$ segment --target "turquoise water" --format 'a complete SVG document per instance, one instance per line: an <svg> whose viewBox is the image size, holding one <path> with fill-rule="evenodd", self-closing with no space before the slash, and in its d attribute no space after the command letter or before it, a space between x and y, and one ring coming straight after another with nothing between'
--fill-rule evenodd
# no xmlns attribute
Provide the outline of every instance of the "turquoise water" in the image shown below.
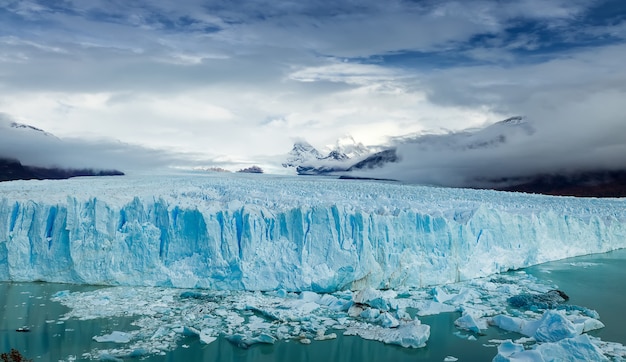
<svg viewBox="0 0 626 362"><path fill-rule="evenodd" d="M454 320L459 317L460 313L446 313L433 316L419 317L422 322L431 326L431 336L425 348L409 349L389 345L352 336L343 336L337 330L338 338L330 341L315 341L307 346L294 341L254 346L246 350L238 348L221 338L209 345L201 344L197 338L189 337L180 340L178 348L162 356L150 356L146 361L277 361L343 361L348 360L371 361L442 361L447 356L454 356L460 360L475 361L491 360L497 352L490 339L517 339L519 335L491 327L475 341L455 336ZM0 352L8 351L11 347L20 350L26 357L42 361L68 360L69 355L81 361L81 355L94 349L115 348L115 343L96 343L91 337L115 330L129 331L137 328L131 325L133 318L116 318L81 321L71 319L63 321L58 318L68 310L59 303L49 301L52 295L60 290L89 291L99 287L43 283L0 283L0 303L2 310L0 317ZM626 332L622 320L623 307L626 303L626 249L609 253L580 257L545 264L525 269L528 273L555 284L570 296L569 303L584 306L598 311L605 328L589 333L605 340L626 344ZM30 333L15 332L18 327L29 327Z"/></svg>
<svg viewBox="0 0 626 362"><path fill-rule="evenodd" d="M524 269L542 280L551 281L570 296L570 304L574 304L587 307L596 310L600 315L600 320L605 324L605 328L589 333L604 340L616 342L626 345L626 329L624 315L626 307L626 248L618 251L573 258L544 264Z"/></svg>

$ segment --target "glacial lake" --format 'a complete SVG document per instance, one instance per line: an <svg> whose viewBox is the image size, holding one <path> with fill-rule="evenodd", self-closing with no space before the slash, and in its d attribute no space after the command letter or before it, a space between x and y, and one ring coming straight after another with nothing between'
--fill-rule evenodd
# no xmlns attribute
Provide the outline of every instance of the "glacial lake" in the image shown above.
<svg viewBox="0 0 626 362"><path fill-rule="evenodd" d="M453 322L461 315L457 312L420 317L421 322L431 326L431 335L426 347L418 349L404 348L366 340L356 336L343 336L339 330L337 339L326 341L314 341L308 346L295 341L279 341L273 345L255 345L247 349L238 348L221 337L211 344L202 344L197 337L185 337L179 340L178 347L162 356L152 355L140 359L147 361L283 361L344 361L348 360L371 361L442 361L448 356L456 357L460 361L490 361L498 352L492 339L518 339L520 335L491 327L475 340L459 337ZM65 290L85 292L95 290L102 287L45 283L0 283L0 304L2 311L0 318L0 352L6 352L15 347L26 357L37 361L82 360L82 355L95 349L116 348L116 343L97 343L91 338L114 330L129 331L138 328L131 324L136 318L124 317L91 320L59 319L69 309L59 303L50 300L55 293ZM524 269L527 273L556 285L570 297L569 303L596 310L606 327L589 333L606 341L626 344L626 329L623 324L623 311L626 301L626 249L602 254L590 255L548 263ZM17 332L16 328L29 327L30 332Z"/></svg>

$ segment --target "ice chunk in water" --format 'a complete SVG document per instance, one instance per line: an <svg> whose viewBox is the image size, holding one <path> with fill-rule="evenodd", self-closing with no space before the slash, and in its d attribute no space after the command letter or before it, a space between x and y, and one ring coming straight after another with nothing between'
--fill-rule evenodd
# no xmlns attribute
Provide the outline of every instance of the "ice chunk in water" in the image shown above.
<svg viewBox="0 0 626 362"><path fill-rule="evenodd" d="M365 304L372 307L382 311L389 311L392 307L393 303L389 300L396 297L396 293L392 291L388 291L384 292L370 288L366 288L366 289L358 291L353 298L354 303Z"/></svg>
<svg viewBox="0 0 626 362"><path fill-rule="evenodd" d="M582 328L577 329L575 325L565 317L562 311L549 310L544 312L541 319L537 321L533 320L525 320L520 318L503 315L497 315L492 318L491 323L505 330L515 332L534 337L538 342L554 342L566 338L573 337L582 332Z"/></svg>
<svg viewBox="0 0 626 362"><path fill-rule="evenodd" d="M536 351L532 350L525 350L523 345L516 343L514 343L510 340L506 340L498 346L498 354L494 357L493 362L545 362L540 353Z"/></svg>
<svg viewBox="0 0 626 362"><path fill-rule="evenodd" d="M373 321L377 320L380 315L380 311L378 309L372 308L367 308L362 312L360 313L360 317L364 319L370 321L374 322Z"/></svg>
<svg viewBox="0 0 626 362"><path fill-rule="evenodd" d="M469 313L465 313L463 316L455 320L454 324L460 328L476 333L480 333L480 329L485 329L488 327L482 323L478 323L473 316Z"/></svg>
<svg viewBox="0 0 626 362"><path fill-rule="evenodd" d="M544 314L536 331L533 336L538 342L554 342L566 338L570 338L577 335L576 327L561 313L552 310L548 310Z"/></svg>
<svg viewBox="0 0 626 362"><path fill-rule="evenodd" d="M216 332L212 329L208 328L203 328L200 332L199 336L202 343L209 344L216 340L218 338L212 335Z"/></svg>
<svg viewBox="0 0 626 362"><path fill-rule="evenodd" d="M455 307L447 304L441 303L433 300L429 300L423 302L418 305L418 315L421 316L433 315L443 313L456 311L458 309Z"/></svg>
<svg viewBox="0 0 626 362"><path fill-rule="evenodd" d="M495 315L491 320L491 324L492 324L502 329L513 332L522 333L522 326L525 322L523 319L506 315Z"/></svg>
<svg viewBox="0 0 626 362"><path fill-rule="evenodd" d="M524 346L520 344L514 343L510 340L507 340L499 345L498 348L498 354L506 357L518 352L524 351Z"/></svg>
<svg viewBox="0 0 626 362"><path fill-rule="evenodd" d="M365 339L376 340L389 344L399 345L406 348L420 348L425 346L427 341L430 336L430 326L421 324L419 320L415 320L400 325L396 328L386 328L378 326L370 326L358 328L350 328L343 334L348 335L358 335Z"/></svg>
<svg viewBox="0 0 626 362"><path fill-rule="evenodd" d="M441 303L443 303L455 296L451 295L444 290L441 286L435 286L431 291L434 301Z"/></svg>
<svg viewBox="0 0 626 362"><path fill-rule="evenodd" d="M257 336L252 336L241 334L234 334L226 337L227 340L238 347L246 349L255 344L274 344L276 340L275 338L267 334L261 334Z"/></svg>
<svg viewBox="0 0 626 362"><path fill-rule="evenodd" d="M596 346L591 341L589 337L585 334L570 338L563 339L555 343L546 343L539 345L536 349L542 356L545 361L609 361Z"/></svg>
<svg viewBox="0 0 626 362"><path fill-rule="evenodd" d="M309 302L313 302L317 303L320 299L320 295L314 292L308 291L302 291L304 292L300 293L300 299Z"/></svg>
<svg viewBox="0 0 626 362"><path fill-rule="evenodd" d="M387 328L394 328L399 326L399 322L397 319L387 312L383 312L385 313L381 313L377 321L384 327Z"/></svg>
<svg viewBox="0 0 626 362"><path fill-rule="evenodd" d="M539 309L545 309L554 308L570 299L564 292L555 289L541 294L529 294L525 293L514 296L508 299L510 305L515 308L534 310Z"/></svg>
<svg viewBox="0 0 626 362"><path fill-rule="evenodd" d="M114 331L111 333L106 335L98 336L94 336L93 339L97 342L103 342L124 343L128 343L132 339L132 335L128 333L119 331Z"/></svg>

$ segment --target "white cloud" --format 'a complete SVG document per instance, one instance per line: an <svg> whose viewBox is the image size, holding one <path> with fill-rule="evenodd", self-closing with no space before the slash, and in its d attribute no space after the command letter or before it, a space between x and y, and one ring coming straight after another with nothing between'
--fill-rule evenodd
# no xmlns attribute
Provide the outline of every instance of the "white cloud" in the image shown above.
<svg viewBox="0 0 626 362"><path fill-rule="evenodd" d="M110 139L60 138L50 134L27 128L17 128L11 127L11 122L21 121L0 113L0 158L16 158L24 165L34 166L74 168L113 169L124 171L151 170L179 165L192 166L203 163L201 159L197 159L199 155L176 153L129 144Z"/></svg>
<svg viewBox="0 0 626 362"><path fill-rule="evenodd" d="M284 2L254 1L241 3L186 1L174 3L167 1L145 2L69 1L67 11L52 11L46 3L20 2L5 8L22 16L0 24L4 36L0 38L0 111L64 137L113 138L126 143L244 161L261 155L287 153L294 137L305 137L315 145L324 145L349 132L359 141L372 144L385 142L388 137L434 129L456 130L493 122L514 114L524 114L548 125L554 119L573 119L581 129L592 115L618 105L617 96L626 82L622 61L626 55L623 44L568 50L521 60L518 50L538 50L542 38L533 32L503 35L502 29L523 19L533 19L546 26L566 27L596 2L526 0L505 2L483 1L365 2ZM395 54L400 56L408 50L425 56L392 66L367 57ZM623 33L623 26L616 25L584 27L575 32L603 36ZM483 65L437 64L439 54L469 57ZM467 41L478 35L489 35L477 48ZM597 128L616 127L607 116ZM604 98L591 98L589 94L607 94Z"/></svg>
<svg viewBox="0 0 626 362"><path fill-rule="evenodd" d="M327 81L345 83L355 85L365 85L382 82L391 81L397 78L405 76L402 72L372 64L349 63L348 61L336 61L332 60L329 64L318 66L306 67L297 70L288 75L290 79L303 82Z"/></svg>

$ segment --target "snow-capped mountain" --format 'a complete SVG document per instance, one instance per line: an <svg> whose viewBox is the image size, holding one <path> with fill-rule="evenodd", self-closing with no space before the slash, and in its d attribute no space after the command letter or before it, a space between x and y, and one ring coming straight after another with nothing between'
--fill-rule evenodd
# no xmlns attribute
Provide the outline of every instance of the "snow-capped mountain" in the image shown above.
<svg viewBox="0 0 626 362"><path fill-rule="evenodd" d="M350 161L361 159L372 151L361 143L357 143L352 136L347 135L337 140L335 144L328 147L328 153L324 154L307 142L303 140L297 141L290 152L288 153L286 161L281 164L286 168L293 167L297 169L298 174L323 174L335 171L343 171L348 169L350 165Z"/></svg>
<svg viewBox="0 0 626 362"><path fill-rule="evenodd" d="M286 161L281 165L286 168L289 167L296 167L300 165L308 163L312 161L323 159L324 157L317 149L310 144L304 140L300 140L295 142L292 150L288 153Z"/></svg>
<svg viewBox="0 0 626 362"><path fill-rule="evenodd" d="M334 157L342 157L337 159L356 159L362 157L371 153L371 149L367 147L360 142L358 142L350 135L345 135L337 140L335 144L329 147L330 151L329 156L334 155L338 155Z"/></svg>
<svg viewBox="0 0 626 362"><path fill-rule="evenodd" d="M533 125L523 117L515 116L479 129L470 129L442 134L427 134L411 135L393 138L387 148L373 153L372 149L358 143L350 136L341 137L331 149L328 155L324 156L312 146L305 142L296 142L287 162L282 165L285 167L296 167L298 174L309 175L323 175L381 168L387 164L399 162L402 157L399 153L410 148L410 153L455 152L470 150L493 149L519 138L530 136L536 131ZM332 160L341 162L319 163L323 160Z"/></svg>

